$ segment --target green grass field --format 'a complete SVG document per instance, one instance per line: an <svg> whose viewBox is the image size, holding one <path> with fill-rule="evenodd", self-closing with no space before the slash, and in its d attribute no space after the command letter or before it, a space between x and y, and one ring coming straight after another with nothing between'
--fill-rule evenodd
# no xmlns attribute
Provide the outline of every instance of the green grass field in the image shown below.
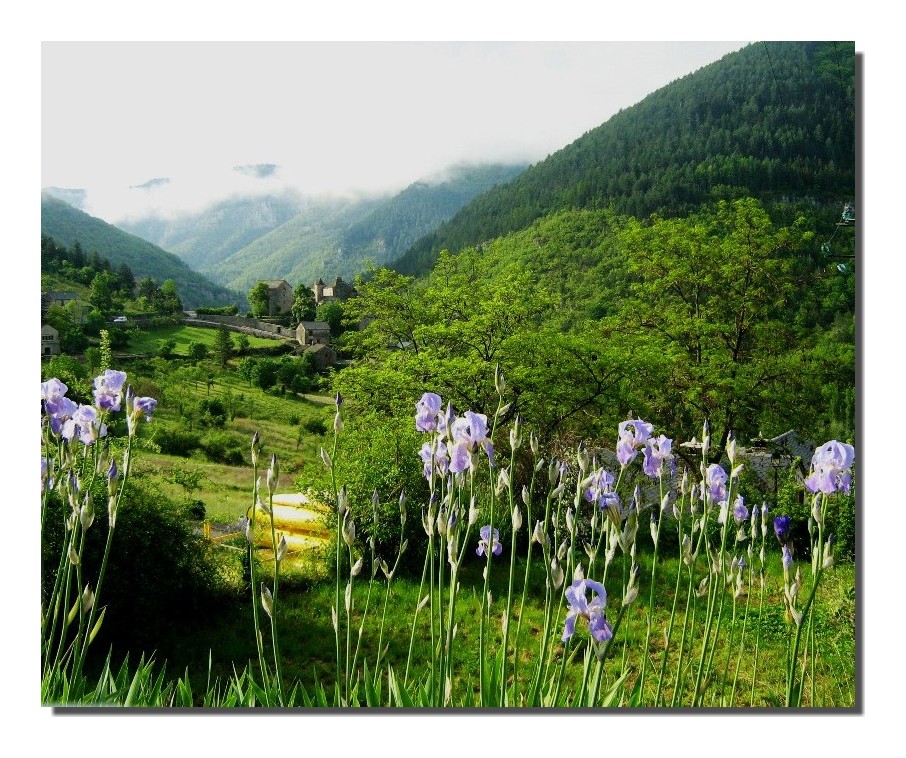
<svg viewBox="0 0 906 758"><path fill-rule="evenodd" d="M287 677L299 679L306 687L333 681L336 656L331 616L335 588L332 581L309 581L297 576L281 583L280 639ZM803 706L852 707L855 701L855 660L854 600L845 589L855 581L852 563L836 567L818 595L816 609L816 643L821 655L812 686L810 677L804 691ZM758 589L753 591L734 699L737 706L778 707L784 704L787 643L794 626L784 617L778 555L769 577L764 611L758 620ZM241 666L255 658L250 598L242 604L200 625L192 636L173 645L175 670L191 669L202 686L210 651L215 675L228 679L234 663ZM412 618L419 599L419 577L403 577L392 582L381 645L387 646L386 659L400 676L405 672L411 638L414 642L409 680L424 678L432 647L428 623L429 607L420 613L413 638ZM478 636L483 562L475 559L464 566L456 618L454 702L476 691ZM525 562L519 559L511 624L511 645L521 616L520 680L529 676L538 657L538 642L543 630L543 574L539 565L534 566L525 608L518 604ZM623 621L606 668L611 682L618 677L625 658L631 672L625 691L630 691L639 673L645 629L650 557L640 556L643 569L640 597ZM715 655L715 677L707 685L704 706L719 706L729 698L743 629L745 595L738 600L736 622L731 624L728 606ZM366 659L371 670L377 656L386 581L375 581L368 601L369 583L364 571L356 583L353 598L352 638L354 647L367 602L368 608L358 661ZM654 697L678 561L671 559L659 564L646 691L649 704ZM502 641L502 617L506 602L507 565L498 565L492 576L490 651L497 651ZM665 694L672 696L677 671L676 662L681 629L683 596L665 673ZM685 697L690 697L701 638L700 630L685 641L691 647L685 661ZM565 682L577 684L582 676L581 654L566 665ZM760 636L758 678L752 698L752 674L756 630ZM566 605L562 598L557 607L555 636L559 640ZM576 640L581 648L587 643L587 632L580 628ZM722 695L719 683L730 661ZM618 610L613 599L608 614L613 618Z"/></svg>
<svg viewBox="0 0 906 758"><path fill-rule="evenodd" d="M215 347L218 331L213 328L192 326L172 325L149 330L140 329L130 334L128 352L136 354L159 354L162 345L168 340L173 339L176 344L174 354L180 356L188 356L188 346L194 342L206 345L210 351ZM250 349L265 348L273 348L279 345L284 340L274 340L247 335ZM234 345L238 333L230 332Z"/></svg>
<svg viewBox="0 0 906 758"><path fill-rule="evenodd" d="M306 430L305 424L323 422L329 429L333 399L325 395L272 394L251 386L234 371L239 360L233 359L225 372L212 361L201 362L202 372L213 377L210 385L176 369L177 363L167 363L168 371L165 376L149 370L149 366L139 361L126 362L122 367L129 375L138 393L159 399L154 423L142 429L142 438L152 443L136 458L135 473L154 476L167 494L178 500L190 496L181 487L166 481L176 467L202 472L201 488L191 494L191 499L201 500L205 505L208 519L215 521L234 521L245 513L251 503L253 479L250 454L252 437L257 432L260 438L262 470L266 468L272 454L277 454L281 472L279 484L281 492L294 492L294 479L308 466L323 466L319 454L323 438ZM222 431L237 440L245 452L243 465L229 465L208 460L200 450L187 457L165 455L154 450L155 435L172 428L193 430L201 435ZM217 398L233 409L235 415L220 429L206 429L186 418L203 401ZM192 331L213 333L213 330L193 329Z"/></svg>
<svg viewBox="0 0 906 758"><path fill-rule="evenodd" d="M221 399L235 410L221 431L241 440L246 452L256 431L261 439L261 474L273 453L278 456L281 472L278 492L293 492L295 478L309 466L323 467L318 451L326 437L307 431L306 422L320 422L329 430L334 399L326 395L272 394L250 386L235 371L235 358L224 372L211 360L200 364L212 381L194 379L182 362L129 361L118 367L128 372L137 392L160 400L153 423L141 429L145 447L136 457L135 474L154 478L173 500L202 500L209 521L234 523L252 504L253 474L249 455L240 466L209 461L199 450L184 458L153 451L156 431L188 426L207 435L187 413L206 399ZM757 620L758 587L752 591L745 641L741 639L746 595L739 599L733 624L729 599L715 656L714 672L735 671L740 643L743 647L734 704L770 707L783 705L788 641L793 628L784 611L779 551L772 543L764 614ZM223 548L240 599L225 603L221 612L199 618L188 635L183 629L161 639L154 655L171 673L189 671L197 691L205 690L210 655L212 676L224 681L255 658L250 589L241 587L240 557L244 540ZM280 586L280 636L286 676L309 687L334 681L336 656L331 614L336 585L324 573L326 563L313 562L285 573ZM421 612L413 637L412 614L425 590L420 588L418 575L398 576L391 587L383 636L379 627L387 583L375 580L368 599L370 570L365 568L354 586L352 625L353 646L363 629L357 667L366 659L372 669L378 654L378 637L387 648L385 660L400 674L405 673L410 641L414 639L409 681L423 677L433 652L427 609ZM855 701L855 569L845 562L829 572L814 606L819 663L808 676L802 702L805 706L852 707ZM468 702L476 687L483 562L472 555L463 567L456 619L454 703ZM627 692L633 687L641 662L650 576L650 557L643 548L638 558L642 568L639 597L625 617L607 665L611 682L628 660ZM519 606L524 564L518 559L511 633L522 618L519 680L532 671L543 626L543 572L539 563L533 566L525 607ZM646 696L649 703L654 694L679 561L670 557L658 563ZM507 588L507 562L497 562L491 581L492 595L490 651L499 648ZM671 696L678 671L676 649L681 628L685 585L681 583L680 611L666 668L667 691ZM190 492L168 480L178 468L200 472L200 488ZM729 694L714 681L706 683L705 705L720 706ZM690 635L686 666L694 666L701 635L701 617ZM752 664L756 629L761 637L758 679L752 696ZM574 684L582 677L581 654L565 668L565 681ZM619 597L619 554L605 585L612 589L614 604ZM565 608L561 587L558 603L555 636L559 640ZM213 335L214 330L177 328L187 345L196 331ZM694 672L686 669L684 693L688 696ZM583 646L589 637L583 627L576 638ZM269 563L262 562L263 577L267 576Z"/></svg>

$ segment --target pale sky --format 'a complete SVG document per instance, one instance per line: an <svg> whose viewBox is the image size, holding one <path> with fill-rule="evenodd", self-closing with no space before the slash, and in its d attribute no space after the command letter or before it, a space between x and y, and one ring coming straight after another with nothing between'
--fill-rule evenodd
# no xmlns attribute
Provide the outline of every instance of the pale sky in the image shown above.
<svg viewBox="0 0 906 758"><path fill-rule="evenodd" d="M41 186L87 190L86 211L112 222L155 208L159 213L195 209L235 192L277 191L290 186L306 194L394 191L458 162L539 161L653 91L744 46L743 42L480 43L420 42L301 43L47 42L42 44ZM233 167L274 163L278 169L265 179L248 176ZM163 177L170 181L143 189L138 186Z"/></svg>

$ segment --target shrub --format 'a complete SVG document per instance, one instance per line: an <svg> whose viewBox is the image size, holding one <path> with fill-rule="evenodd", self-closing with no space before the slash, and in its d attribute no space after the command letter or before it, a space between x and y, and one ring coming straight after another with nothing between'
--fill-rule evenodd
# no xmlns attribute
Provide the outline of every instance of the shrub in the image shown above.
<svg viewBox="0 0 906 758"><path fill-rule="evenodd" d="M249 447L246 438L240 438L228 432L216 431L208 434L201 440L200 447L208 459L212 462L238 466L244 464L246 451Z"/></svg>
<svg viewBox="0 0 906 758"><path fill-rule="evenodd" d="M158 355L163 358L169 358L175 353L176 345L176 340L171 338L166 340L161 343L158 349Z"/></svg>
<svg viewBox="0 0 906 758"><path fill-rule="evenodd" d="M113 542L103 590L103 601L107 609L105 621L92 648L103 653L112 645L118 651L155 648L164 632L174 627L190 625L201 614L212 611L231 592L224 578L223 554L215 553L212 544L196 534L185 520L180 507L146 479L136 476L128 482L123 505L117 514L116 537ZM71 509L58 498L52 498L42 537L42 586L45 598L52 585L63 537L63 521ZM92 493L95 503L96 522L88 531L82 563L85 576L96 576L103 552L107 528L106 487L100 482Z"/></svg>
<svg viewBox="0 0 906 758"><path fill-rule="evenodd" d="M408 539L409 546L403 558L403 566L420 568L426 537L421 525L421 507L428 502L428 487L417 453L422 440L409 419L389 419L371 415L347 419L345 428L340 436L336 461L336 479L347 486L349 508L365 544L372 535L380 547L380 553L387 561L393 557L403 539ZM329 478L323 466L308 467L297 483L302 491L312 488L325 503L333 502ZM405 527L400 526L399 495L404 491L406 495L407 517ZM374 520L372 495L376 490L379 497L377 524Z"/></svg>
<svg viewBox="0 0 906 758"><path fill-rule="evenodd" d="M237 315L239 310L237 305L229 305L227 306L195 307L195 313L202 315Z"/></svg>
<svg viewBox="0 0 906 758"><path fill-rule="evenodd" d="M91 403L91 382L87 378L85 367L78 359L68 355L58 355L53 357L46 363L42 364L42 379L46 380L52 377L60 379L68 388L68 396L79 403Z"/></svg>
<svg viewBox="0 0 906 758"><path fill-rule="evenodd" d="M328 431L327 422L322 418L316 417L305 420L302 424L303 429L307 432L313 435L324 436Z"/></svg>
<svg viewBox="0 0 906 758"><path fill-rule="evenodd" d="M193 360L202 360L208 356L208 347L202 343L193 342L188 345L188 356Z"/></svg>
<svg viewBox="0 0 906 758"><path fill-rule="evenodd" d="M797 556L808 557L810 541L808 527L812 506L812 496L803 490L797 481L792 469L789 478L781 484L778 494L778 501L775 515L786 515L792 518L791 534ZM827 521L826 525L827 533L835 535L834 553L837 558L855 557L855 495L838 494L828 498Z"/></svg>
<svg viewBox="0 0 906 758"><path fill-rule="evenodd" d="M200 400L199 409L201 415L200 422L202 426L223 428L225 424L227 415L227 410L223 402L218 398Z"/></svg>
<svg viewBox="0 0 906 758"><path fill-rule="evenodd" d="M201 438L199 433L173 426L156 425L152 440L159 446L161 452L165 454L183 457L189 457L193 451L201 447Z"/></svg>

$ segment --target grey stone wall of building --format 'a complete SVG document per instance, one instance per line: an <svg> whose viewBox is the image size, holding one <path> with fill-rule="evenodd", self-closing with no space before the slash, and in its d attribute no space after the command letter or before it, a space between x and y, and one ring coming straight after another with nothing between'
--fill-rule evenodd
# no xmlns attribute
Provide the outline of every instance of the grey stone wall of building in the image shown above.
<svg viewBox="0 0 906 758"><path fill-rule="evenodd" d="M225 324L230 330L266 338L289 340L294 340L296 335L294 329L260 321L256 319L236 316L204 314L192 316L186 315L183 320L185 324L190 325L217 327Z"/></svg>

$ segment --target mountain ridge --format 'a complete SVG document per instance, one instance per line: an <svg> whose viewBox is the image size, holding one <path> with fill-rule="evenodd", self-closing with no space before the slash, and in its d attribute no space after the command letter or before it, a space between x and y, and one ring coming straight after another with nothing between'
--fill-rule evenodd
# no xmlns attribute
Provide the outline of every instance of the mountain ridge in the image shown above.
<svg viewBox="0 0 906 758"><path fill-rule="evenodd" d="M781 43L752 44L662 87L531 167L515 178L473 200L448 221L413 244L392 266L401 273L419 275L428 272L441 249L459 250L523 229L544 215L572 208L611 208L618 213L642 218L652 213L679 215L690 212L706 202L750 195L763 200L799 198L838 203L855 198L854 44L850 43ZM848 197L838 194L845 186Z"/></svg>
<svg viewBox="0 0 906 758"><path fill-rule="evenodd" d="M59 243L69 246L78 241L87 254L96 252L103 258L107 258L114 267L126 263L137 279L150 276L159 283L170 278L176 282L180 297L185 307L189 308L201 305L226 305L243 303L244 297L216 284L192 269L176 256L145 240L84 212L42 190L41 205L41 233L51 237Z"/></svg>

